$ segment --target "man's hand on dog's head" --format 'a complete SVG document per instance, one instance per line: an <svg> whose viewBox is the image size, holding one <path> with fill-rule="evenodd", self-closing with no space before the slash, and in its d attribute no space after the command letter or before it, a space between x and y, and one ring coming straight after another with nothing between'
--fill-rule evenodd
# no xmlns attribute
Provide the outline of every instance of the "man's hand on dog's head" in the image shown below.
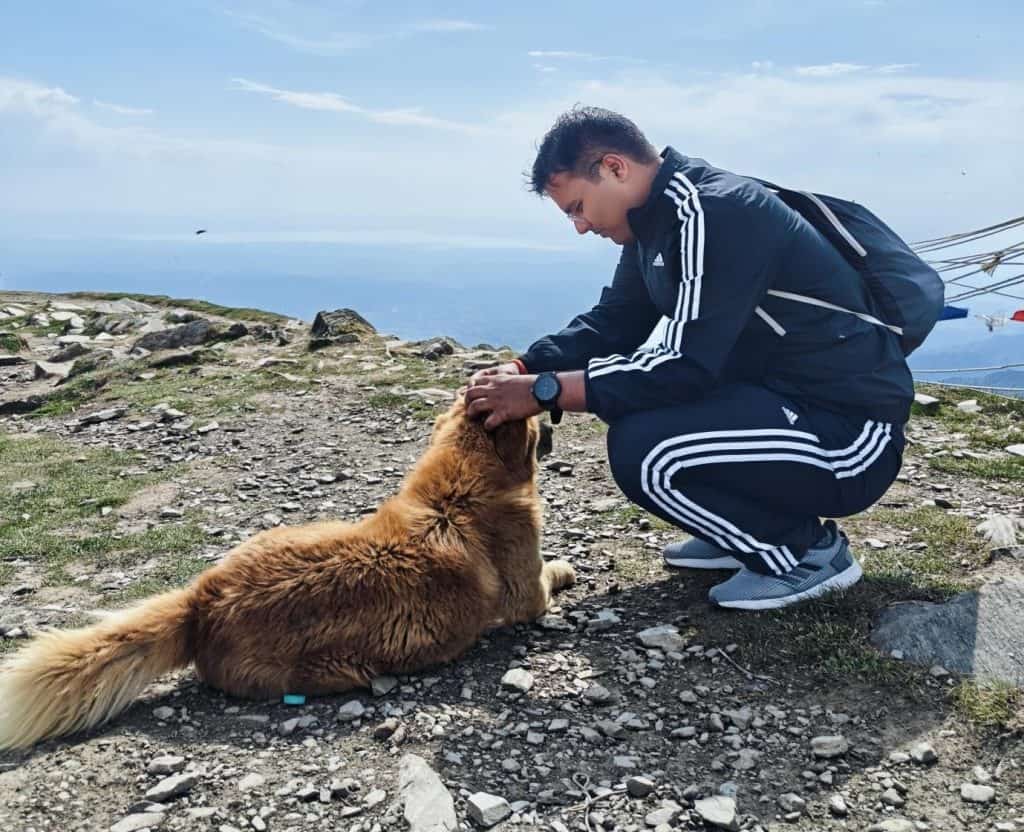
<svg viewBox="0 0 1024 832"><path fill-rule="evenodd" d="M474 375L465 394L467 416L474 418L483 418L485 430L493 430L503 423L539 414L542 410L532 392L532 387L536 377L532 375L518 375L518 369L513 365L514 373L488 372L502 368L489 368Z"/></svg>
<svg viewBox="0 0 1024 832"><path fill-rule="evenodd" d="M509 362L498 365L479 370L472 375L470 381L470 385L476 384L481 379L488 376L497 375L515 375L519 374L519 366L514 362Z"/></svg>

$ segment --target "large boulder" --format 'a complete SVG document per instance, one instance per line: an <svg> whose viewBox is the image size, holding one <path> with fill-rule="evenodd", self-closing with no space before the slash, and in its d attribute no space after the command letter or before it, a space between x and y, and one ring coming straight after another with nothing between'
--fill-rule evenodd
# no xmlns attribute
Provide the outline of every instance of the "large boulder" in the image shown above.
<svg viewBox="0 0 1024 832"><path fill-rule="evenodd" d="M977 589L962 593L943 603L911 601L894 604L878 612L871 638L872 643L886 654L899 650L907 661L927 666L939 665L948 670L973 675L986 680L1000 680L1013 684L1020 684L1020 646L1024 641L1024 581L1016 578L987 582Z"/></svg>
<svg viewBox="0 0 1024 832"><path fill-rule="evenodd" d="M314 338L338 338L339 336L350 335L360 336L377 334L375 328L359 314L351 309L344 308L332 311L321 311L317 313L311 328L311 333Z"/></svg>
<svg viewBox="0 0 1024 832"><path fill-rule="evenodd" d="M139 348L150 351L177 349L188 346L196 346L218 340L233 340L248 334L248 329L244 324L236 323L227 326L204 319L166 329L151 332L144 335L135 342L132 349Z"/></svg>

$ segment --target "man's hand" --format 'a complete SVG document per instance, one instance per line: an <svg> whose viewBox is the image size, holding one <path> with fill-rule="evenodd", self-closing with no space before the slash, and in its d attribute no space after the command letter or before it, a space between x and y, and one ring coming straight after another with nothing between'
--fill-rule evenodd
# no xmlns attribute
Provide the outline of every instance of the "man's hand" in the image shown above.
<svg viewBox="0 0 1024 832"><path fill-rule="evenodd" d="M502 423L539 414L542 410L531 392L532 386L537 377L533 375L518 375L518 368L513 364L513 373L491 372L502 368L489 368L474 375L465 394L467 416L474 418L485 417L484 428L492 431Z"/></svg>
<svg viewBox="0 0 1024 832"><path fill-rule="evenodd" d="M519 375L519 365L515 362L508 362L506 363L483 369L476 372L471 376L470 382L470 386L477 384L482 379L488 376L499 375Z"/></svg>

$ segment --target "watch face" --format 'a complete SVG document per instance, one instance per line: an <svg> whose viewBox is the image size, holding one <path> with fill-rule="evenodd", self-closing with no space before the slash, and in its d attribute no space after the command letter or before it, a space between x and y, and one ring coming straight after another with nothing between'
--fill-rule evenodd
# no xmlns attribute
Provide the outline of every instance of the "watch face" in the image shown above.
<svg viewBox="0 0 1024 832"><path fill-rule="evenodd" d="M559 383L554 376L545 374L538 377L535 383L534 388L535 394L538 400L545 403L554 401L558 396L560 389Z"/></svg>

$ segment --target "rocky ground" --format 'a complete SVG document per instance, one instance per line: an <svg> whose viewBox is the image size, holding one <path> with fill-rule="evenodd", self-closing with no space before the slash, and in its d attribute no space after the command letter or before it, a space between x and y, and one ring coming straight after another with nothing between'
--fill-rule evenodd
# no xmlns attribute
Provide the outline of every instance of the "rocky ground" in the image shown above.
<svg viewBox="0 0 1024 832"><path fill-rule="evenodd" d="M0 756L0 830L326 830L571 829L1024 830L1024 761L1017 653L985 630L993 617L1014 637L1014 594L1022 572L1016 527L1024 510L1024 404L930 391L940 400L915 412L904 473L878 507L844 522L867 577L847 595L776 613L733 613L709 607L705 591L724 575L666 571L658 552L677 533L621 498L605 465L603 425L588 416L567 416L540 477L545 509L545 555L571 559L581 580L535 625L493 632L460 661L419 676L377 679L372 690L292 704L230 700L184 671L155 683L138 703L101 731ZM445 340L410 345L378 334L352 314L309 325L268 314L165 299L0 293L0 649L12 651L43 626L84 624L94 609L116 606L186 580L260 528L368 513L395 489L429 435L431 419L471 371L503 357L487 345L468 350ZM879 613L896 606L931 613L948 661L929 660L924 628L886 624L898 646L879 642ZM1009 613L985 616L985 593L1009 593ZM948 598L975 615L943 620Z"/></svg>

